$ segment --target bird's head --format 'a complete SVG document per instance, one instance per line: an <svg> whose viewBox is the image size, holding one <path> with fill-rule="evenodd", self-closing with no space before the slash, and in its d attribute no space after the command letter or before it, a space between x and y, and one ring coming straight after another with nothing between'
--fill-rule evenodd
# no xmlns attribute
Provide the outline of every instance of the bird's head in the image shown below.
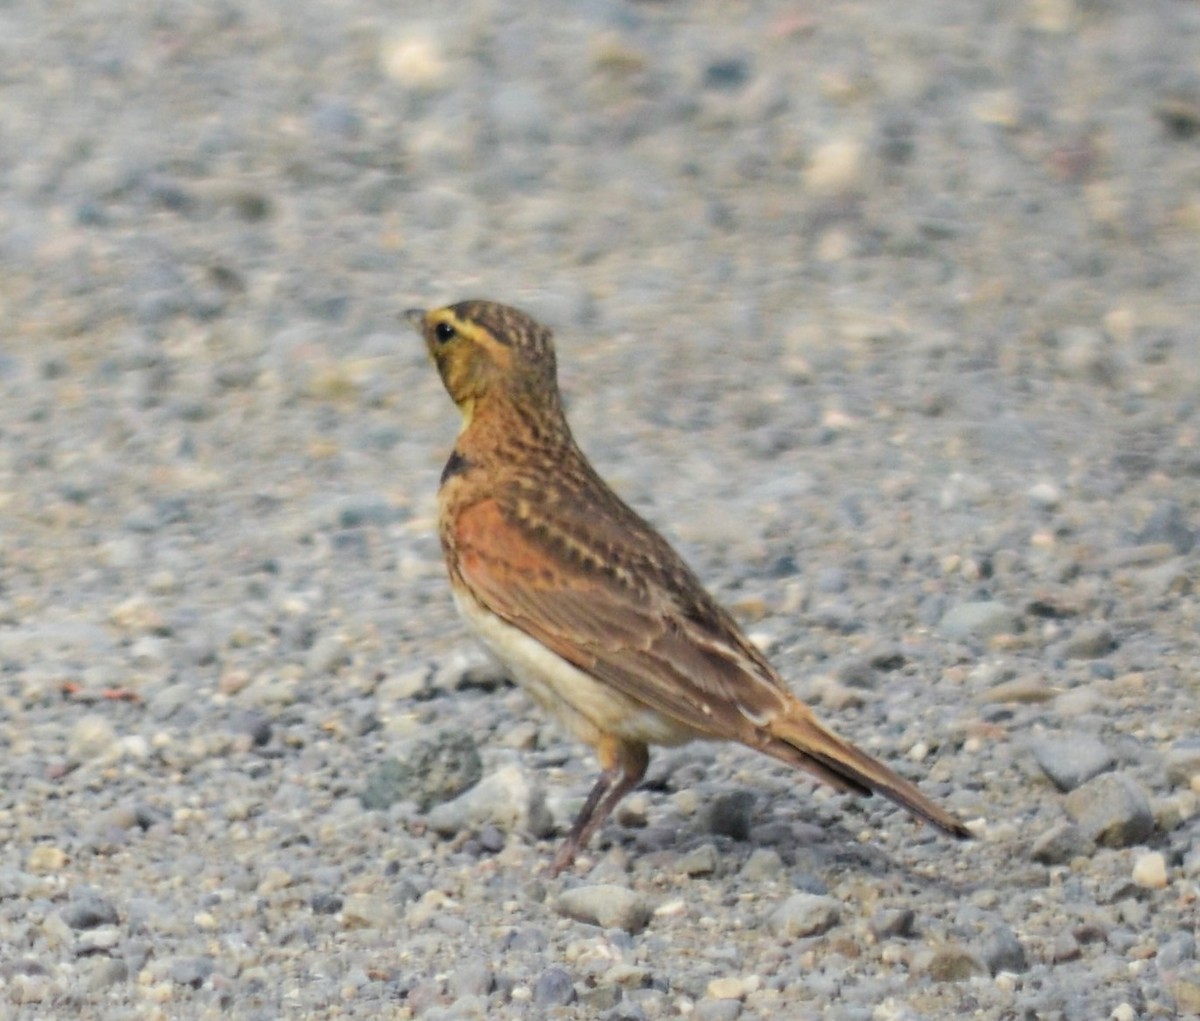
<svg viewBox="0 0 1200 1021"><path fill-rule="evenodd" d="M413 309L405 312L405 318L420 331L447 391L468 421L479 403L497 398L558 408L558 397L555 356L551 332L521 311L495 302L470 300L431 310Z"/></svg>

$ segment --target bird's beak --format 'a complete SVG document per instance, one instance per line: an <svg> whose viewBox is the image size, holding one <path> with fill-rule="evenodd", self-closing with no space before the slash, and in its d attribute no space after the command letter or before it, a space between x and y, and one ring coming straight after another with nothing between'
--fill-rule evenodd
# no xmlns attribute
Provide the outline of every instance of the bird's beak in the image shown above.
<svg viewBox="0 0 1200 1021"><path fill-rule="evenodd" d="M402 315L409 323L419 330L423 328L426 314L426 309L407 309Z"/></svg>

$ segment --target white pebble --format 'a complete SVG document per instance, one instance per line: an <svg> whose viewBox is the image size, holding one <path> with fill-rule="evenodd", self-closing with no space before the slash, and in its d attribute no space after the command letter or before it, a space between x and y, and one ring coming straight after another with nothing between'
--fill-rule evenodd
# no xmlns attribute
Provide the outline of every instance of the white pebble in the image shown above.
<svg viewBox="0 0 1200 1021"><path fill-rule="evenodd" d="M1168 878L1165 859L1162 853L1156 852L1149 852L1139 856L1135 862L1132 874L1133 883L1141 887L1151 889L1164 889L1168 883Z"/></svg>

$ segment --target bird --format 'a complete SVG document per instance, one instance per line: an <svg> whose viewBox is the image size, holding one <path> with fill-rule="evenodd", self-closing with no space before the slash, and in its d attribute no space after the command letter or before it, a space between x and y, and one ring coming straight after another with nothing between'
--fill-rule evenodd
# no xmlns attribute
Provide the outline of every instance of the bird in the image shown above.
<svg viewBox="0 0 1200 1021"><path fill-rule="evenodd" d="M661 534L606 485L576 443L563 410L552 332L525 312L490 300L467 300L434 309L409 309L402 315L422 336L447 392L461 413L461 427L441 475L438 493L438 531L456 608L468 626L522 688L570 734L593 749L602 771L548 870L553 877L570 867L622 799L642 782L648 767L650 746L676 746L694 740L734 741L805 771L842 792L882 795L953 838L972 836L964 822L921 792L917 786L821 723Z"/></svg>

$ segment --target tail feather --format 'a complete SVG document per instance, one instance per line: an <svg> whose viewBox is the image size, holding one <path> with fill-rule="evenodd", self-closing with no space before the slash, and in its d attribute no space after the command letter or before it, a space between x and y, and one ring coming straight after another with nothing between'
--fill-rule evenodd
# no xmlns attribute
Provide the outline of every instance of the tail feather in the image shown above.
<svg viewBox="0 0 1200 1021"><path fill-rule="evenodd" d="M823 726L805 706L798 703L766 726L771 739L762 749L769 754L815 775L839 790L862 795L879 794L950 835L962 839L972 836L965 824L954 815L933 802L913 784L879 761Z"/></svg>

